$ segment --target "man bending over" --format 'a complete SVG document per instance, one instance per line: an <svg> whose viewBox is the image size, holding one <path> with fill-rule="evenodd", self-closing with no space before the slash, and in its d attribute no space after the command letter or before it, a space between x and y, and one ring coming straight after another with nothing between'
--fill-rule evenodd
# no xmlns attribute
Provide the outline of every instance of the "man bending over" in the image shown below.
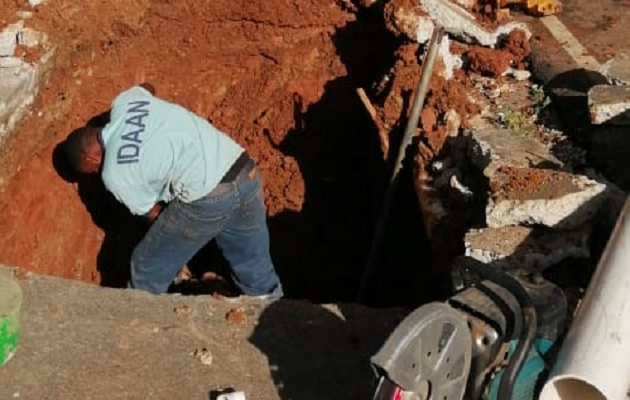
<svg viewBox="0 0 630 400"><path fill-rule="evenodd" d="M106 188L135 215L143 215L152 223L146 235L134 250L131 259L130 287L154 293L166 292L171 283L183 266L205 245L214 238L230 264L233 280L245 295L276 299L283 297L282 287L271 260L269 250L269 237L260 175L252 160L240 146L205 120L182 107L155 97L153 88L146 83L121 92L113 101L110 114L110 122L103 127L85 127L72 132L63 144L63 152L70 166L78 172L88 174L100 173Z"/></svg>

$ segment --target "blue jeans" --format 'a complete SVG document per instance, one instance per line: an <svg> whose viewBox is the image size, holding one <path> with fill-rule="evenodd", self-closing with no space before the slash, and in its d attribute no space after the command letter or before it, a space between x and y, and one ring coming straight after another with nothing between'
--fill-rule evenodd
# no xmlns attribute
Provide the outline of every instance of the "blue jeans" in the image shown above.
<svg viewBox="0 0 630 400"><path fill-rule="evenodd" d="M219 247L230 264L234 281L244 294L254 296L268 294L281 288L279 279L274 269L269 252L269 240L261 179L257 168L244 168L233 182L221 183L206 196L191 203L186 203L176 200L170 203L153 224L146 235L134 250L131 260L131 287L154 293L164 293L181 269L202 247L215 238Z"/></svg>

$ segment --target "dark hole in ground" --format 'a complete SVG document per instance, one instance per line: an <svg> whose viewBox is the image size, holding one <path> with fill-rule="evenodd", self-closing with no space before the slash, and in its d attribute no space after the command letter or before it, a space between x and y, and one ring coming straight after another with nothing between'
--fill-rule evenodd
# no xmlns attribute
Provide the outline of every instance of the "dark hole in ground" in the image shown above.
<svg viewBox="0 0 630 400"><path fill-rule="evenodd" d="M353 301L365 266L374 226L379 216L391 166L384 163L380 154L377 131L355 91L359 87L369 89L393 64L393 53L400 43L384 27L381 10L374 9L362 11L357 20L339 29L333 39L349 75L327 83L323 97L302 115L297 114L297 126L278 147L283 153L297 160L305 182L306 196L301 212L284 212L270 219L273 258L285 285L287 296L295 298L307 298L316 302ZM408 166L402 172L395 199L395 207L387 225L378 263L378 271L373 281L367 301L375 305L415 305L428 294L420 292L420 286L430 262L429 250L415 192L412 183L411 171ZM400 136L404 127L404 122L391 133L394 138Z"/></svg>

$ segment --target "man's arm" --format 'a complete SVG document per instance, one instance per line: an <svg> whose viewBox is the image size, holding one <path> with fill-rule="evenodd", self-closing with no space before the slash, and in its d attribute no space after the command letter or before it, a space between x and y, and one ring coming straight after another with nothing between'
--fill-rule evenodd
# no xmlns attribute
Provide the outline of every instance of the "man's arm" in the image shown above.
<svg viewBox="0 0 630 400"><path fill-rule="evenodd" d="M153 95L155 95L155 89L153 85L149 83L145 82L138 85L139 86L143 88Z"/></svg>
<svg viewBox="0 0 630 400"><path fill-rule="evenodd" d="M160 203L156 203L148 213L144 215L144 217L147 221L149 223L153 223L157 218L161 212L162 210L162 206Z"/></svg>

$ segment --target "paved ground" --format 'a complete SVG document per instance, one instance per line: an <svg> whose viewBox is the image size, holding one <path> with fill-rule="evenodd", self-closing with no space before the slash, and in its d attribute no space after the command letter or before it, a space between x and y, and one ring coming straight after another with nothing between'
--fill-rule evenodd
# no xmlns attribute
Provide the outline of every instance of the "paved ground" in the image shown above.
<svg viewBox="0 0 630 400"><path fill-rule="evenodd" d="M534 58L534 67L545 81L560 73L575 69L593 67L593 63L602 64L620 53L630 51L630 42L622 39L630 37L630 26L627 22L630 18L630 1L624 0L603 0L596 2L585 0L563 0L564 10L560 13L550 18L536 18L522 17L528 22L534 33L533 47L535 51ZM557 17L561 25L554 21Z"/></svg>
<svg viewBox="0 0 630 400"><path fill-rule="evenodd" d="M530 25L534 34L532 60L532 67L536 77L543 81L551 92L565 122L565 130L590 150L590 162L597 169L607 174L608 178L626 190L630 190L630 175L626 172L627 156L630 152L630 138L626 127L594 127L589 124L586 93L593 85L605 83L605 78L595 71L604 63L620 53L630 54L630 23L630 0L605 0L594 2L587 0L563 0L564 11L556 16L544 18L524 18Z"/></svg>
<svg viewBox="0 0 630 400"><path fill-rule="evenodd" d="M0 370L0 399L213 399L212 392L231 386L246 392L248 400L261 399L366 399L372 391L373 376L368 359L380 346L403 313L395 310L372 310L355 306L320 306L298 301L268 303L254 302L235 304L209 297L155 296L128 290L106 289L82 283L32 275L20 280L24 293L22 340L14 358ZM206 366L191 354L198 348L207 348L212 354L212 365ZM231 320L225 315L234 309Z"/></svg>

